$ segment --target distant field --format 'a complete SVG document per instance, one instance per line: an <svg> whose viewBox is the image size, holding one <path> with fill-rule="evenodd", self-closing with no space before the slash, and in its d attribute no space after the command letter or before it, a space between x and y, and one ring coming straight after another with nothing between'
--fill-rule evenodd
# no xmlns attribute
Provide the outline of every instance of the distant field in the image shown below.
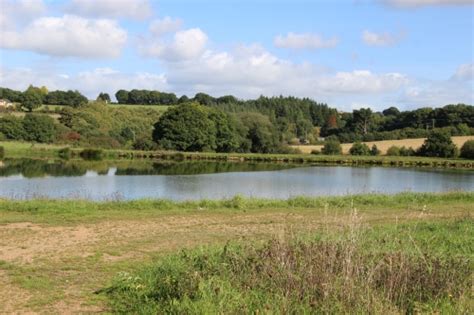
<svg viewBox="0 0 474 315"><path fill-rule="evenodd" d="M159 112L166 112L167 110L170 106L162 105L142 105L124 104L108 104L107 106L114 108L133 108L131 109L142 108L151 109L155 110Z"/></svg>
<svg viewBox="0 0 474 315"><path fill-rule="evenodd" d="M400 147L403 146L407 147L411 147L415 149L419 148L424 142L425 138L419 138L415 139L392 140L378 141L364 142L370 147L375 144L381 152L381 154L386 154L387 150L392 146L396 146ZM296 148L307 154L311 153L312 150L321 150L324 145L296 145L292 148ZM452 137L454 143L460 148L466 141L470 140L474 140L474 136L459 136L455 137ZM344 155L345 154L348 154L351 147L352 143L341 144Z"/></svg>

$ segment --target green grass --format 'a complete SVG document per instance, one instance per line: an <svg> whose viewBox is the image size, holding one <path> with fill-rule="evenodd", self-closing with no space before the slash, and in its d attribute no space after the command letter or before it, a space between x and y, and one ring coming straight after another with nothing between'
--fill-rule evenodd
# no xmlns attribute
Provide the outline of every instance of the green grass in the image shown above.
<svg viewBox="0 0 474 315"><path fill-rule="evenodd" d="M112 108L125 108L134 109L138 108L147 109L152 109L162 113L166 112L170 106L164 105L142 105L124 104L108 104L107 106L111 107Z"/></svg>
<svg viewBox="0 0 474 315"><path fill-rule="evenodd" d="M228 314L245 313L250 314L269 313L273 314L346 313L455 313L459 314L472 312L468 301L472 298L471 285L472 278L474 222L471 218L456 221L395 225L367 229L358 227L356 216L350 225L336 232L320 232L305 238L291 236L284 239L274 239L263 243L230 243L222 247L207 247L185 251L164 258L135 273L120 273L110 287L100 291L108 295L113 311L119 313L150 314Z"/></svg>
<svg viewBox="0 0 474 315"><path fill-rule="evenodd" d="M165 200L157 200L147 199L128 201L112 201L58 200L41 199L31 200L16 200L0 199L0 224L5 223L29 221L35 223L59 224L64 223L93 222L111 219L118 219L142 218L164 215L175 214L218 213L245 212L274 211L316 211L322 214L329 209L335 214L346 211L353 206L369 214L398 211L411 210L422 211L428 207L446 204L465 206L467 212L470 205L474 204L474 192L452 192L450 193L403 193L392 195L371 194L328 197L296 197L285 200L246 198L238 196L223 200L207 200L180 202Z"/></svg>

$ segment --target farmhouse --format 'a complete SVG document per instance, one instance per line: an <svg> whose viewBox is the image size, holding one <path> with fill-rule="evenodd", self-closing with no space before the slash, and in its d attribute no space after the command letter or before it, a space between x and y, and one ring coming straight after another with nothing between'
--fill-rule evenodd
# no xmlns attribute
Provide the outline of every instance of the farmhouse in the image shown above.
<svg viewBox="0 0 474 315"><path fill-rule="evenodd" d="M8 100L4 99L0 99L0 108L6 108L13 107L13 103Z"/></svg>

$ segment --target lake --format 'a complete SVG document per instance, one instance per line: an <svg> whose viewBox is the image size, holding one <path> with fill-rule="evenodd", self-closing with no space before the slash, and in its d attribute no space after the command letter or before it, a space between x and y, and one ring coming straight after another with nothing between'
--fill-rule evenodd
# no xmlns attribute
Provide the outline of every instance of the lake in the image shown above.
<svg viewBox="0 0 474 315"><path fill-rule="evenodd" d="M48 198L76 198L96 200L153 198L158 199L186 200L231 198L236 195L251 197L274 198L284 199L295 196L314 196L371 193L395 193L407 191L418 192L474 191L474 172L454 170L374 167L318 166L258 163L202 162L147 162L139 161L113 162L62 162L35 160L9 160L0 169L0 197L15 199Z"/></svg>

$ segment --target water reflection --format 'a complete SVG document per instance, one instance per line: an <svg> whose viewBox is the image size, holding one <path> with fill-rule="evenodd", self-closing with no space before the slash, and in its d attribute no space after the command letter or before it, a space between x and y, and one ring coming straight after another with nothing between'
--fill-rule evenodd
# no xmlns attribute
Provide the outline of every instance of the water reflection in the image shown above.
<svg viewBox="0 0 474 315"><path fill-rule="evenodd" d="M0 169L0 196L17 199L39 197L62 198L81 198L99 200L110 198L134 199L141 198L164 198L178 200L230 198L238 194L243 196L273 198L287 198L300 195L313 196L378 192L383 193L395 193L404 191L433 192L456 190L474 191L474 172L468 171L371 167L312 166L298 167L283 164L247 163L174 162L126 161L114 163L100 162L65 162L25 160L12 160L6 162L4 167Z"/></svg>

